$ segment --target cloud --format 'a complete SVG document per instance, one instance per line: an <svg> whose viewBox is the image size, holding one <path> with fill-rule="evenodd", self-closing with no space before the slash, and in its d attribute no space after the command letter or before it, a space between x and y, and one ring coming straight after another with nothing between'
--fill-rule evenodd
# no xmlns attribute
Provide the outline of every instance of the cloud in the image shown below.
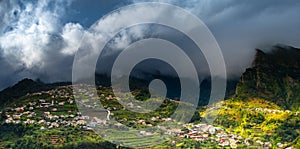
<svg viewBox="0 0 300 149"><path fill-rule="evenodd" d="M168 19L167 11L158 12L152 13L140 10L144 13L136 14L134 10L121 11L110 15L100 21L105 24L99 27L106 32L99 33L96 37L92 34L79 22L65 22L66 12L72 2L68 0L49 1L45 0L41 0L36 2L16 0L6 1L0 1L0 15L1 19L0 24L0 67L3 71L0 74L0 88L14 83L23 77L40 78L45 81L67 81L71 80L72 64L77 48L81 41L82 35L89 36L89 39L95 41L92 45L85 46L97 46L98 41L104 41L111 36L113 29L118 29L125 23L141 18L148 17ZM268 0L264 1L258 0L247 1L233 0L191 0L187 1L169 0L152 0L158 2L163 2L173 4L184 8L202 19L211 30L218 42L224 55L227 67L228 73L233 76L238 76L250 65L254 55L254 49L281 43L290 45L300 47L300 32L299 28L300 24L299 14L300 8L300 1L296 0ZM164 33L168 34L168 38L175 38L173 33L163 29L156 30L148 26L139 26L131 29L122 31L110 42L106 51L106 60L115 55L115 52L126 47L135 40ZM127 14L128 18L120 20L118 17L121 12ZM146 2L146 0L128 0L129 3ZM87 51L86 54L91 56L95 51ZM95 26L97 32L97 23Z"/></svg>
<svg viewBox="0 0 300 149"><path fill-rule="evenodd" d="M0 85L0 88L4 86L9 85L17 81L15 78L22 79L22 77L39 78L48 81L62 81L71 79L71 75L72 58L68 57L74 54L79 43L83 33L83 29L80 24L72 23L63 24L61 20L63 19L66 6L70 5L70 1L66 0L56 1L49 1L45 0L37 1L37 3L13 0L11 1L0 1L1 8L0 11L0 15L3 19L0 25L0 40L1 60L3 63L1 67L2 70L6 70L6 73L1 72L1 80L12 80ZM70 62L65 62L66 58Z"/></svg>
<svg viewBox="0 0 300 149"><path fill-rule="evenodd" d="M79 24L77 22L76 24L72 23L69 23L65 25L62 32L62 37L65 42L66 45L65 46L62 50L62 53L66 55L73 55L77 50L79 44L85 32L84 28Z"/></svg>
<svg viewBox="0 0 300 149"><path fill-rule="evenodd" d="M160 2L173 4L182 7L200 18L211 30L218 42L223 52L227 66L228 73L232 76L239 76L248 67L249 67L254 57L255 48L262 48L280 43L298 47L300 47L300 37L299 39L300 32L299 28L300 24L300 19L298 19L300 10L300 1L296 0L288 0L284 1L278 0L268 0L264 1L258 0L247 1L233 0L191 0L187 1L169 0L151 0L151 2ZM132 0L131 3L146 2L150 2L145 0ZM161 16L165 14L157 14Z"/></svg>
<svg viewBox="0 0 300 149"><path fill-rule="evenodd" d="M300 31L297 26L300 26L300 20L296 19L300 10L300 1L294 0L281 1L277 0L272 1L268 0L263 2L258 0L249 1L229 0L220 1L218 0L194 0L188 1L166 0L152 0L152 2L161 2L173 4L182 7L202 19L211 30L218 42L222 50L225 60L229 77L239 77L251 63L254 57L256 48L263 48L280 43L298 47L300 46L300 38L298 38ZM169 15L166 11L151 13L147 11L136 14L137 10L125 10L106 17L106 20L101 20L107 24L100 27L108 27L107 32L114 28L117 28L123 24L122 21L118 20L118 13L126 14L126 16L132 16L122 20L129 22L133 20L145 17L151 17L159 19L168 19ZM120 49L126 47L131 43L132 33L128 32L116 38L113 45ZM145 29L135 29L135 31L144 34L139 37L146 36L149 34L149 28ZM145 0L132 0L131 3L146 2L150 2ZM159 30L159 32L164 32L164 30ZM139 12L143 12L141 9Z"/></svg>

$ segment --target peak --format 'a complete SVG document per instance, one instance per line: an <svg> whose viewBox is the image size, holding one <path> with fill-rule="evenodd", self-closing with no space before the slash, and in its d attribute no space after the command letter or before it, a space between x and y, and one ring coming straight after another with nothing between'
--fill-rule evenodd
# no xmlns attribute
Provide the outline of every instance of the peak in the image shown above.
<svg viewBox="0 0 300 149"><path fill-rule="evenodd" d="M263 64L278 65L299 65L297 61L299 61L300 55L300 49L295 48L290 46L279 44L272 47L268 50L266 50L256 49L256 53L255 58L253 65L256 66Z"/></svg>
<svg viewBox="0 0 300 149"><path fill-rule="evenodd" d="M256 49L256 53L259 54L264 54L266 53L262 51L264 50L259 49Z"/></svg>
<svg viewBox="0 0 300 149"><path fill-rule="evenodd" d="M22 80L17 83L17 84L26 83L34 83L35 81L31 79L27 78L26 78Z"/></svg>
<svg viewBox="0 0 300 149"><path fill-rule="evenodd" d="M12 99L16 99L25 95L29 93L33 93L39 91L48 89L47 85L43 84L45 83L37 82L31 79L26 78L22 80L18 82L18 83L11 87L7 88L0 92L0 104L3 104L11 100Z"/></svg>
<svg viewBox="0 0 300 149"><path fill-rule="evenodd" d="M24 79L20 81L11 88L18 88L22 87L20 88L26 87L26 88L35 86L39 86L43 85L43 83L39 81L35 81L31 79L27 78Z"/></svg>

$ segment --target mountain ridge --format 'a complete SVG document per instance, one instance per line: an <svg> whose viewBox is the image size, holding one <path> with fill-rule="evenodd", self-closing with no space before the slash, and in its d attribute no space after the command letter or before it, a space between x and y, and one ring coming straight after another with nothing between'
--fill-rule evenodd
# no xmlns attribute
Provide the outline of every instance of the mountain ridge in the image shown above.
<svg viewBox="0 0 300 149"><path fill-rule="evenodd" d="M40 91L45 91L53 89L58 86L67 85L71 83L65 82L51 83L47 84L40 81L39 79L35 81L31 79L27 78L24 78L24 79L20 81L14 85L10 87L3 89L5 90L0 91L0 106L5 106L6 103L12 100L19 98L28 94Z"/></svg>
<svg viewBox="0 0 300 149"><path fill-rule="evenodd" d="M295 48L287 46L277 45L272 48L270 52L264 52L263 50L257 49L256 55L251 68L246 69L246 70L241 77L236 89L236 96L244 99L247 98L262 98L273 102L285 109L292 110L297 110L300 105L300 99L299 101L300 93L300 49Z"/></svg>

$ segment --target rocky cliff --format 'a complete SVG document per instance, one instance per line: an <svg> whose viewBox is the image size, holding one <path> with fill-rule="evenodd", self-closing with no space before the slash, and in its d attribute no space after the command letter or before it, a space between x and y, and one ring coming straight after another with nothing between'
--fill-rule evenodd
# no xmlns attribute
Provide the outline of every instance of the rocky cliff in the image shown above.
<svg viewBox="0 0 300 149"><path fill-rule="evenodd" d="M294 110L298 110L300 103L300 49L295 48L281 45L279 46L274 46L271 50L267 52L257 49L256 55L252 67L247 69L246 71L241 77L236 90L236 96L240 97L244 99L251 98L262 98L275 103L285 109Z"/></svg>

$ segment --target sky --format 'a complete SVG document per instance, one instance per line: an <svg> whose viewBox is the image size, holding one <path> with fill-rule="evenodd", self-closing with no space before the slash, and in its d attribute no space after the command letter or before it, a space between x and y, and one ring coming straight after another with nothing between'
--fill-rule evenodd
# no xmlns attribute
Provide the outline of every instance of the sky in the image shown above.
<svg viewBox="0 0 300 149"><path fill-rule="evenodd" d="M140 0L111 0L107 1L103 0L59 0L55 1L41 0L37 1L31 0L0 0L0 90L14 84L25 77L34 79L38 78L45 82L71 81L72 77L72 65L76 51L83 36L92 25L103 16L114 10L123 6L146 1ZM239 77L247 67L250 67L255 53L256 48L268 49L271 45L284 44L296 47L300 47L300 15L300 1L296 0L253 0L249 1L233 0L191 0L187 1L171 0L151 0L154 2L162 2L176 5L185 9L200 18L208 27L217 40L225 59L228 76L233 77ZM148 32L154 29L148 26L137 27L129 31L121 33L112 41L110 47L106 47L109 54L103 56L108 61L112 61L111 59L117 52L109 49L121 49L135 40L151 36ZM112 21L108 21L114 19L115 15L108 15L106 18L108 23L106 27L107 34L111 27L118 26ZM130 13L134 13L134 10L127 12L118 12L121 13L128 13L128 19L135 19L130 17ZM169 34L168 39L173 39L176 34ZM144 17L147 13L137 15ZM161 33L167 29L160 29Z"/></svg>

